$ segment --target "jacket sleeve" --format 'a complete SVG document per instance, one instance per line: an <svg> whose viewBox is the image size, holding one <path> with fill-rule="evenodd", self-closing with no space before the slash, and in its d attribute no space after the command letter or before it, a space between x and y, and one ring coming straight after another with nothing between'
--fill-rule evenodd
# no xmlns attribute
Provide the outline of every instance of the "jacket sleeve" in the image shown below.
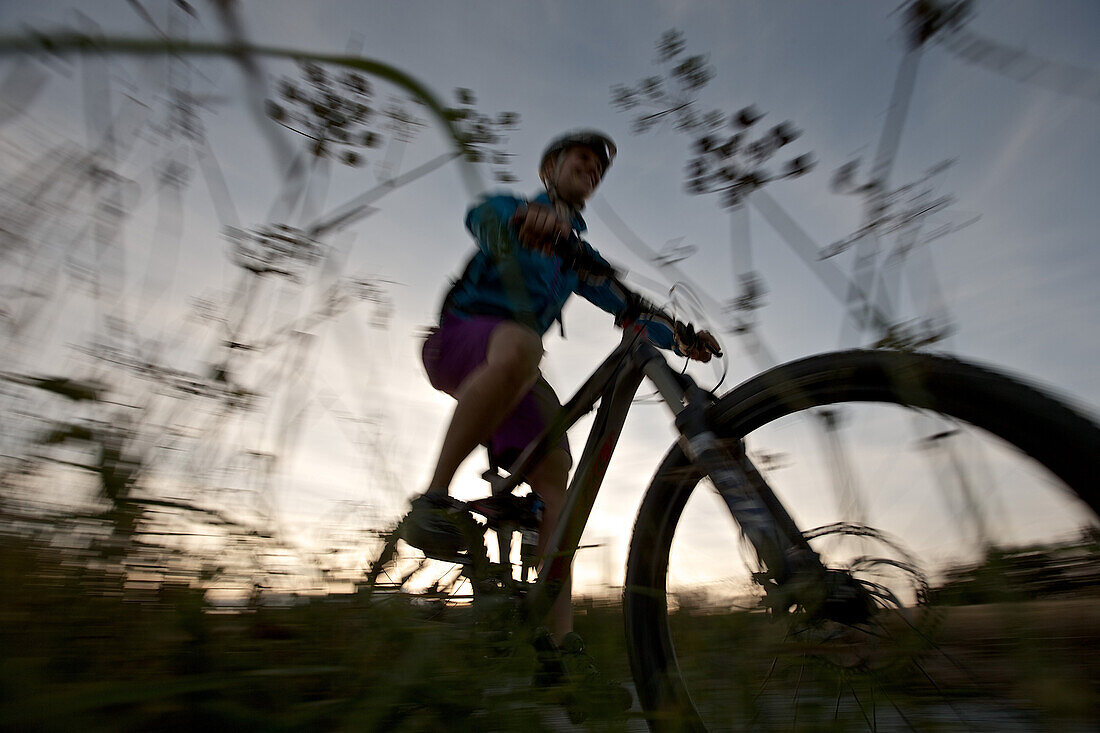
<svg viewBox="0 0 1100 733"><path fill-rule="evenodd" d="M581 273L578 278L578 284L573 291L603 310L616 316L618 321L629 311L631 295L615 285L610 278ZM647 334L654 344L661 348L674 351L677 355L683 355L676 346L672 326L661 319L653 319L646 322L644 326ZM590 256L600 263L612 267L588 242L581 241L582 245Z"/></svg>
<svg viewBox="0 0 1100 733"><path fill-rule="evenodd" d="M468 211L465 223L468 230L474 237L479 248L496 261L512 255L518 245L514 234L508 227L518 208L520 201L514 197L501 195L487 197Z"/></svg>
<svg viewBox="0 0 1100 733"><path fill-rule="evenodd" d="M487 257L505 302L505 307L512 317L522 323L537 326L536 313L518 255L520 244L510 224L522 200L506 195L489 196L468 211L466 218L466 227L474 237L479 248Z"/></svg>

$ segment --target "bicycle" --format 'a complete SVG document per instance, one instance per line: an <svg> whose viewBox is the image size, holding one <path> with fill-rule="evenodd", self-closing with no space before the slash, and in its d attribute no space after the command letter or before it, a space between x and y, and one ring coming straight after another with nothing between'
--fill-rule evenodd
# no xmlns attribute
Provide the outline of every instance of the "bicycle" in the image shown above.
<svg viewBox="0 0 1100 733"><path fill-rule="evenodd" d="M526 448L507 472L486 471L491 495L465 503L460 522L470 547L445 574L426 572L431 561L402 543L400 524L390 533L364 581L368 592L413 598L430 613L457 607L503 637L522 639L544 619L568 572L626 418L642 380L648 378L672 413L679 436L653 477L636 518L627 561L623 606L632 676L646 720L654 730L697 730L737 726L767 729L777 716L784 730L818 716L845 730L854 721L870 729L964 724L977 729L993 708L995 730L1010 715L1064 714L1023 710L996 691L966 629L1008 622L1026 626L1029 613L1055 615L1081 603L1047 590L1032 598L1008 574L991 584L960 585L886 532L861 521L834 522L806 532L772 486L778 469L758 467L747 445L776 425L785 433L788 415L811 415L810 424L837 419L833 405L890 404L947 421L937 440L961 430L980 430L1044 469L1042 484L1056 478L1095 528L1100 501L1095 475L1100 429L1089 419L1040 390L992 370L947 357L906 351L856 350L813 356L767 370L719 397L699 387L690 376L675 369L644 335L643 324L660 318L688 339L694 330L631 291L614 273L582 259L575 245L562 250L563 264L611 280L633 306L620 343L564 405L545 433ZM668 585L674 539L687 536L688 499L710 496L706 522L720 513L733 518L739 533L729 532L734 552L718 558L721 567L749 564L750 601L720 600L723 612L697 608ZM519 494L525 475L596 402L600 404L567 494L566 504L541 566L535 552L539 500ZM1090 679L1069 650L1069 682ZM496 534L497 560L487 556L488 530ZM515 535L521 536L518 569L510 563ZM991 542L982 574L997 570ZM748 560L734 556L738 545L748 547ZM825 697L831 684L838 688L835 702ZM734 649L716 648L715 640L728 640ZM756 692L744 692L745 680L754 680ZM1085 720L1097 701L1091 690ZM783 708L770 698L790 698ZM705 480L714 490L695 491ZM987 658L1002 664L1004 653Z"/></svg>

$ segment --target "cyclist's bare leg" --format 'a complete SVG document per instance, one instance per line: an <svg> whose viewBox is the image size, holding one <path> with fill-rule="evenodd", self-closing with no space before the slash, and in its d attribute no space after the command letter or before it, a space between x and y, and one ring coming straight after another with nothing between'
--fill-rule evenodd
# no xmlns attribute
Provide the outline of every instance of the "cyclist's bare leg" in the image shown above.
<svg viewBox="0 0 1100 733"><path fill-rule="evenodd" d="M566 450L558 449L550 453L529 475L529 484L534 492L538 494L545 504L539 535L538 552L542 553L556 526L564 505L571 459ZM557 642L573 628L573 617L571 601L571 577L567 577L562 589L550 611L547 621L547 627Z"/></svg>
<svg viewBox="0 0 1100 733"><path fill-rule="evenodd" d="M428 492L446 493L457 469L475 448L494 432L536 382L539 375L538 367L543 354L542 340L533 329L505 320L494 329L489 342L485 362L467 378L457 392L457 404L446 433ZM546 504L540 529L540 553L556 527L564 502L571 460L567 451L553 450L531 473L528 483ZM552 608L547 621L548 627L557 640L572 629L571 585L567 582Z"/></svg>
<svg viewBox="0 0 1100 733"><path fill-rule="evenodd" d="M543 354L541 337L531 328L509 321L502 321L493 331L489 341L485 362L467 377L456 394L457 404L446 433L437 463L429 487L429 492L446 493L458 467L480 443L492 434L536 382L539 374L538 368Z"/></svg>

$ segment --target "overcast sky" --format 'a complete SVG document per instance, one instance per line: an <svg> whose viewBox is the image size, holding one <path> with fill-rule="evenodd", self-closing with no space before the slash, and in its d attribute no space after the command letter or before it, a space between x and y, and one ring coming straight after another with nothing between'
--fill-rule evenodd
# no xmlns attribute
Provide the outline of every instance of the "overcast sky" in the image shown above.
<svg viewBox="0 0 1100 733"><path fill-rule="evenodd" d="M818 167L799 180L774 182L766 191L821 249L848 236L865 222L858 197L830 192L832 171L858 157L864 177L881 135L906 43L894 2L369 2L239 2L245 33L253 43L328 53L350 52L391 64L452 102L455 87L473 89L481 113L518 112L522 122L505 143L521 193L535 193L537 155L548 139L571 126L605 129L619 144L620 155L587 213L590 241L645 286L670 276L636 254L606 215L611 210L653 250L679 241L697 250L679 265L705 297L721 302L737 295L736 280L748 256L768 289L758 333L779 361L856 344L843 334L842 305L752 205L735 221L713 196L688 196L682 176L690 141L668 125L633 135L630 115L611 107L610 88L657 74L655 41L671 27L684 31L688 54L705 53L717 76L700 94L700 107L732 112L751 104L766 113L761 128L789 119L803 132L790 154L813 152ZM952 194L957 203L925 224L924 231L973 222L926 245L913 259L914 284L938 288L956 331L939 348L1023 374L1096 412L1100 402L1100 252L1096 246L1100 124L1095 72L1076 96L1042 83L1070 67L1100 70L1100 6L1090 0L1051 2L978 2L967 30L1052 63L1028 84L963 61L938 44L924 49L889 184L899 187L948 159L955 163L933 179L937 196ZM288 527L300 516L328 516L340 502L374 503L380 513L394 512L428 477L451 401L431 391L417 359L421 329L434 321L439 296L473 248L462 219L477 192L452 163L375 203L378 212L331 238L347 254L343 272L384 278L394 309L386 328L371 327L369 305L318 328L316 359L299 393L337 395L348 413L381 421L374 452L365 452L331 416L306 419L277 499ZM217 208L211 204L198 158L186 158L192 180L180 206L182 229L173 246L149 247L162 199L143 188L125 234L127 307L163 323L179 323L192 296L226 298L240 274L226 261ZM278 221L304 225L301 214L272 211L281 180L269 141L248 110L240 69L222 59L202 59L185 72L192 92L207 97L202 123L243 227ZM41 94L0 132L8 151L72 140L82 144L96 131L97 103L87 101L89 87L109 78L111 117L131 96L152 107L163 102L164 61L112 58L98 77L73 60L32 65L50 74ZM586 542L610 542L603 559L587 560L580 575L598 580L620 566L633 512L672 432L660 407L644 406L635 412L595 510ZM85 2L0 1L0 33L97 25L105 35L152 36L155 30L125 0ZM566 339L550 334L545 372L564 397L616 343L609 317L578 301L565 312ZM194 0L197 21L161 2L142 2L159 27L197 39L225 37L211 6ZM376 185L384 151L374 151L364 169L336 169L316 208L324 212ZM430 160L449 146L440 127L419 111L427 126L396 162L400 173ZM729 352L727 386L748 378L757 368L731 333L721 334ZM273 324L317 294L288 290L269 312ZM262 75L272 83L296 70L289 62L262 60ZM897 291L898 317L926 316L906 289ZM469 466L456 483L457 494L476 494L478 466ZM380 455L400 480L378 479ZM301 146L301 139L272 127L288 146ZM0 74L8 74L18 59L2 56ZM138 181L142 154L124 173ZM851 251L829 261L848 271ZM710 327L722 331L724 315L710 312ZM6 180L22 166L8 161L1 170ZM698 369L701 381L716 382L713 369ZM398 92L377 82L379 98ZM272 444L262 430L247 439Z"/></svg>

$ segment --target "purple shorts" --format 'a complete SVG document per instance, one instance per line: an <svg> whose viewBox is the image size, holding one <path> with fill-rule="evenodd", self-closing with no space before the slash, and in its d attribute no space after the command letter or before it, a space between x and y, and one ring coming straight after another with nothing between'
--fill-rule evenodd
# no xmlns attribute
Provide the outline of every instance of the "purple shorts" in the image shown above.
<svg viewBox="0 0 1100 733"><path fill-rule="evenodd" d="M453 316L444 319L439 329L435 330L424 343L422 357L428 377L433 387L454 396L467 377L485 361L491 335L496 326L506 319L495 316L473 316L465 318ZM540 375L539 379L491 437L488 447L494 461L503 468L507 468L527 445L540 435L560 407L560 403L552 388ZM564 436L559 446L569 455L568 441Z"/></svg>

